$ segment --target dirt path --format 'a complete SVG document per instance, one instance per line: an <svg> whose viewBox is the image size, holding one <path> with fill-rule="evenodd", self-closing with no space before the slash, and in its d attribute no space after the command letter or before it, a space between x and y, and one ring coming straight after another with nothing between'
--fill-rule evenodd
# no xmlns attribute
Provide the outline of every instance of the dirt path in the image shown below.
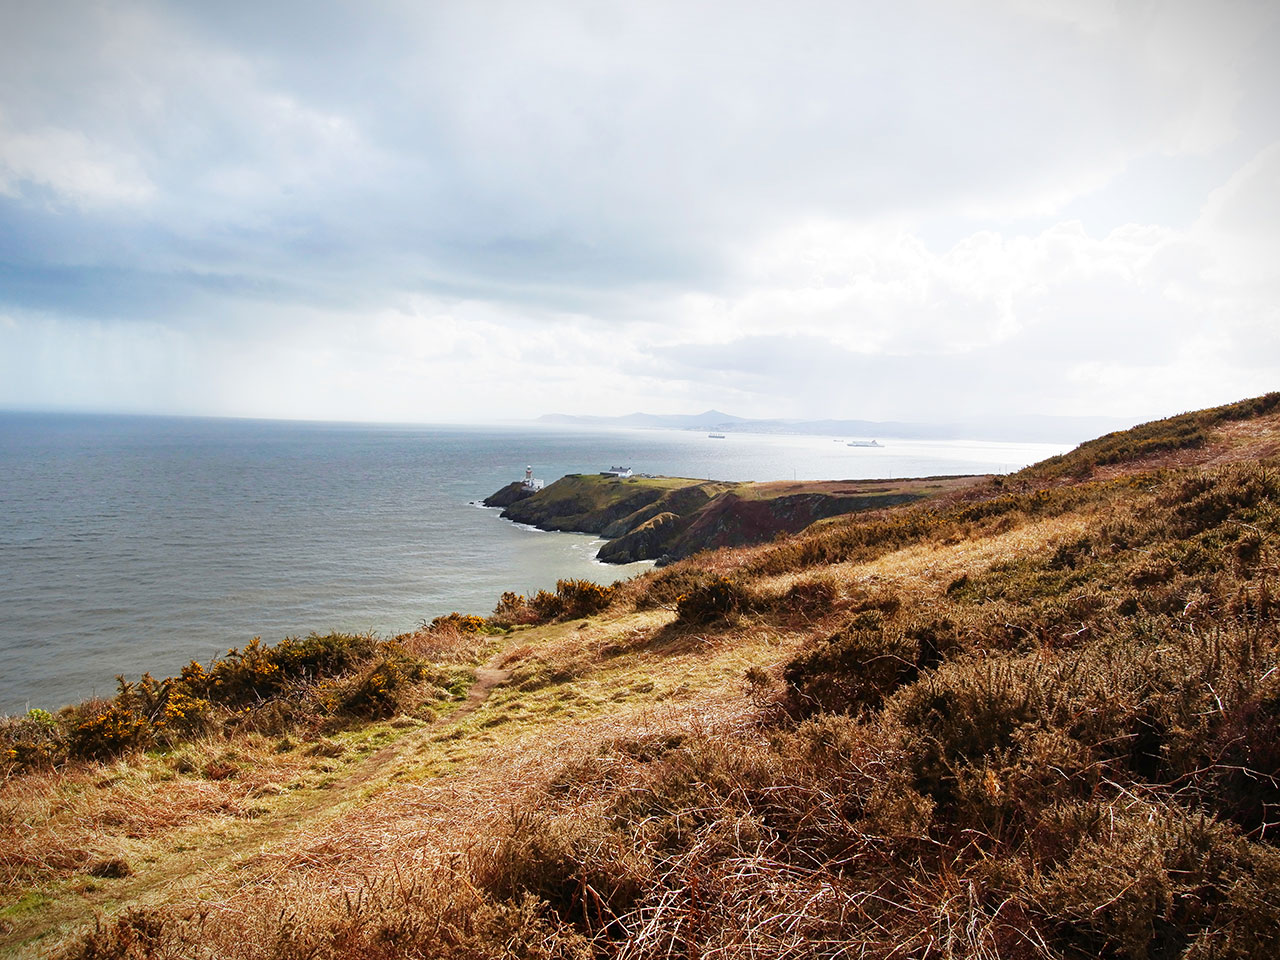
<svg viewBox="0 0 1280 960"><path fill-rule="evenodd" d="M102 913L112 913L124 906L154 906L181 894L213 887L219 877L241 869L271 844L308 826L318 826L340 815L352 803L364 799L361 788L403 760L422 754L425 744L481 708L495 688L508 681L512 671L492 664L476 668L476 679L465 701L442 722L408 731L355 764L338 779L322 787L309 788L255 820L224 825L206 821L157 839L159 858L133 876L99 884L82 891L63 890L52 894L46 905L0 931L0 956L42 956L51 942Z"/></svg>
<svg viewBox="0 0 1280 960"><path fill-rule="evenodd" d="M418 751L425 740L439 736L440 726L432 725L395 739L360 763L358 767L330 789L345 792L372 779L392 761ZM513 671L488 665L475 669L476 682L469 689L467 699L448 718L448 725L455 725L481 707L495 688L506 682Z"/></svg>
<svg viewBox="0 0 1280 960"><path fill-rule="evenodd" d="M461 707L450 716L451 721L456 721L475 711L487 699L494 688L506 682L512 674L512 670L490 665L475 669L476 683L470 688L467 699Z"/></svg>

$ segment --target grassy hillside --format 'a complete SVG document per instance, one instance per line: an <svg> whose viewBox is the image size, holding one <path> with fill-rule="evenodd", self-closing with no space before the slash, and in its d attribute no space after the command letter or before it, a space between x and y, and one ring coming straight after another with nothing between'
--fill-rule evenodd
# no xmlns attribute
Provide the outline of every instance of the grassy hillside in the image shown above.
<svg viewBox="0 0 1280 960"><path fill-rule="evenodd" d="M1170 462L1178 462L1177 454L1204 450L1215 440L1220 444L1233 433L1222 428L1229 425L1271 420L1280 414L1280 392L1273 392L1260 397L1149 422L1130 429L1109 434L1083 444L1067 454L1051 458L1023 471L1023 475L1040 480L1061 477L1084 478L1110 465L1148 461L1148 466L1160 459ZM1196 462L1202 459L1193 455L1180 458L1184 462ZM1275 425L1268 421L1266 433L1271 433ZM1278 453L1274 446L1269 452Z"/></svg>
<svg viewBox="0 0 1280 960"><path fill-rule="evenodd" d="M112 701L12 721L1 731L9 764L0 787L0 945L15 955L83 957L486 957L1269 958L1280 955L1280 434L1275 401L1264 398L1113 436L1011 477L983 480L912 504L826 520L779 542L702 554L609 589L567 580L553 593L504 597L489 620L454 616L398 639L322 637L243 652L166 682L129 685ZM1187 421L1202 435L1184 446L1152 446L1185 435Z"/></svg>

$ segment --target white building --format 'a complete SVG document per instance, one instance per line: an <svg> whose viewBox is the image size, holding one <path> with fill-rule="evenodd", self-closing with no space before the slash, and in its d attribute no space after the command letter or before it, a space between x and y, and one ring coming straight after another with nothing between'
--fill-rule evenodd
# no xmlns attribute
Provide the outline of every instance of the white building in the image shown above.
<svg viewBox="0 0 1280 960"><path fill-rule="evenodd" d="M622 478L630 478L633 474L632 468L625 466L612 466L606 471L602 471L602 475L611 476Z"/></svg>
<svg viewBox="0 0 1280 960"><path fill-rule="evenodd" d="M533 492L543 489L544 481L533 476L533 468L528 464L524 478L521 484L524 489Z"/></svg>

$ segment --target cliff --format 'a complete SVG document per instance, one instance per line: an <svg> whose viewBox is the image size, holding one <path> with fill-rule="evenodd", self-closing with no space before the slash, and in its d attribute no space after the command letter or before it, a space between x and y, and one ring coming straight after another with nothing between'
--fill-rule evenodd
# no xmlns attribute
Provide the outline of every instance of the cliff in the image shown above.
<svg viewBox="0 0 1280 960"><path fill-rule="evenodd" d="M837 486L832 490L750 497L727 492L689 518L687 524L667 543L665 553L673 559L683 558L705 549L746 546L770 541L781 534L797 533L818 521L845 514L885 508L920 500L932 494L923 490L902 490L902 481L897 481L885 491L851 493Z"/></svg>
<svg viewBox="0 0 1280 960"><path fill-rule="evenodd" d="M984 478L953 477L894 480L746 483L700 481L686 478L650 477L621 478L571 474L530 495L516 483L503 488L484 501L488 506L505 506L502 517L546 530L594 533L608 539L597 555L603 562L624 563L653 559L666 564L706 549L743 546L767 542L780 535L799 532L817 521L842 515L892 507L972 486Z"/></svg>
<svg viewBox="0 0 1280 960"><path fill-rule="evenodd" d="M629 532L659 512L685 513L732 485L686 478L652 477L620 478L602 475L570 474L531 495L511 502L501 515L505 518L547 530L591 533L613 537ZM702 488L702 492L685 492L691 488Z"/></svg>
<svg viewBox="0 0 1280 960"><path fill-rule="evenodd" d="M506 508L517 502L533 495L533 491L529 490L522 481L513 481L482 501L485 506Z"/></svg>

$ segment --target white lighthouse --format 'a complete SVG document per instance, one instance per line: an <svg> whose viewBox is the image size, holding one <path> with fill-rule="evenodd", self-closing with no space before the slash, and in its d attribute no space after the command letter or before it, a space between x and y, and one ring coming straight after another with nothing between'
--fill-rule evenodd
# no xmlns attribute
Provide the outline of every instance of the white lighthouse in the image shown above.
<svg viewBox="0 0 1280 960"><path fill-rule="evenodd" d="M522 484L522 486L526 491L535 492L543 488L544 482L540 479L536 479L533 475L533 467L528 464Z"/></svg>

